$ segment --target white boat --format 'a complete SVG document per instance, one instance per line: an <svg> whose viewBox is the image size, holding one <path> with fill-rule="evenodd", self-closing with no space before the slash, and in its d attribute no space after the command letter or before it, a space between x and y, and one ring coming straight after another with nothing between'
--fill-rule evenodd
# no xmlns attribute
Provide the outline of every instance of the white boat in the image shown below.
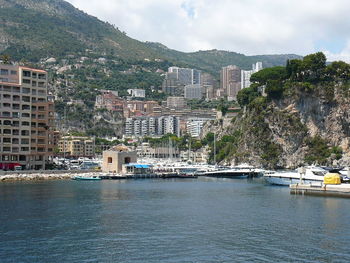
<svg viewBox="0 0 350 263"><path fill-rule="evenodd" d="M207 172L202 173L203 176L215 177L236 178L242 178L255 177L259 176L262 172L262 170L261 169L257 169L252 166L245 164L241 164L241 165L230 167L217 167L216 169L205 171Z"/></svg>
<svg viewBox="0 0 350 263"><path fill-rule="evenodd" d="M305 167L305 174L301 174L297 171L283 171L265 172L263 176L266 181L271 184L276 185L281 185L288 186L291 184L295 184L299 183L315 185L319 185L323 184L324 176L328 171L322 168L314 166L309 166L311 167Z"/></svg>

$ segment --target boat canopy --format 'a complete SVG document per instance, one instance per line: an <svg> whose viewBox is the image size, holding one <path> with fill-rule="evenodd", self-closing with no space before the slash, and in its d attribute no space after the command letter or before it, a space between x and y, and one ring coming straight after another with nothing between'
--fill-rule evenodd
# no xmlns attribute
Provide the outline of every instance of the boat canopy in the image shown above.
<svg viewBox="0 0 350 263"><path fill-rule="evenodd" d="M152 167L150 165L142 164L134 164L130 163L125 166L129 167L140 168L145 168L146 169Z"/></svg>

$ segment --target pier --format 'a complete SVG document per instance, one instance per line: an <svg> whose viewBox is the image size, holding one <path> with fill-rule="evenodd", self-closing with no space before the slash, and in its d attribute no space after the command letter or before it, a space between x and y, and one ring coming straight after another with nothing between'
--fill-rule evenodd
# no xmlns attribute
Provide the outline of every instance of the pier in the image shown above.
<svg viewBox="0 0 350 263"><path fill-rule="evenodd" d="M290 185L291 193L294 194L313 194L322 195L335 196L339 196L350 197L350 184L337 184L339 185L323 184L319 185L315 184L301 184L297 183L299 184L292 184Z"/></svg>

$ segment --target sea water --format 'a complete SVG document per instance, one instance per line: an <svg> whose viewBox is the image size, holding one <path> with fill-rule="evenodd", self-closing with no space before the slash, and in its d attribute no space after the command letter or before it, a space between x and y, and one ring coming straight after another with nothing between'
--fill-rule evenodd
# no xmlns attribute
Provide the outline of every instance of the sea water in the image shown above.
<svg viewBox="0 0 350 263"><path fill-rule="evenodd" d="M269 186L258 180L212 179L202 178L198 179L173 179L110 181L53 181L0 183L0 262L48 262L52 263L73 262L321 262L350 262L350 199L330 197L291 195L288 187Z"/></svg>

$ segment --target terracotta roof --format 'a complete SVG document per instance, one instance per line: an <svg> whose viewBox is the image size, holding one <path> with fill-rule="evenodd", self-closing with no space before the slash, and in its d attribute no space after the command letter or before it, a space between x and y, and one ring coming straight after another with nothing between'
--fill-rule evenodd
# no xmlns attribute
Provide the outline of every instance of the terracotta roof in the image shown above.
<svg viewBox="0 0 350 263"><path fill-rule="evenodd" d="M33 68L20 66L21 69L25 69L37 72L48 73L44 70L36 69Z"/></svg>

